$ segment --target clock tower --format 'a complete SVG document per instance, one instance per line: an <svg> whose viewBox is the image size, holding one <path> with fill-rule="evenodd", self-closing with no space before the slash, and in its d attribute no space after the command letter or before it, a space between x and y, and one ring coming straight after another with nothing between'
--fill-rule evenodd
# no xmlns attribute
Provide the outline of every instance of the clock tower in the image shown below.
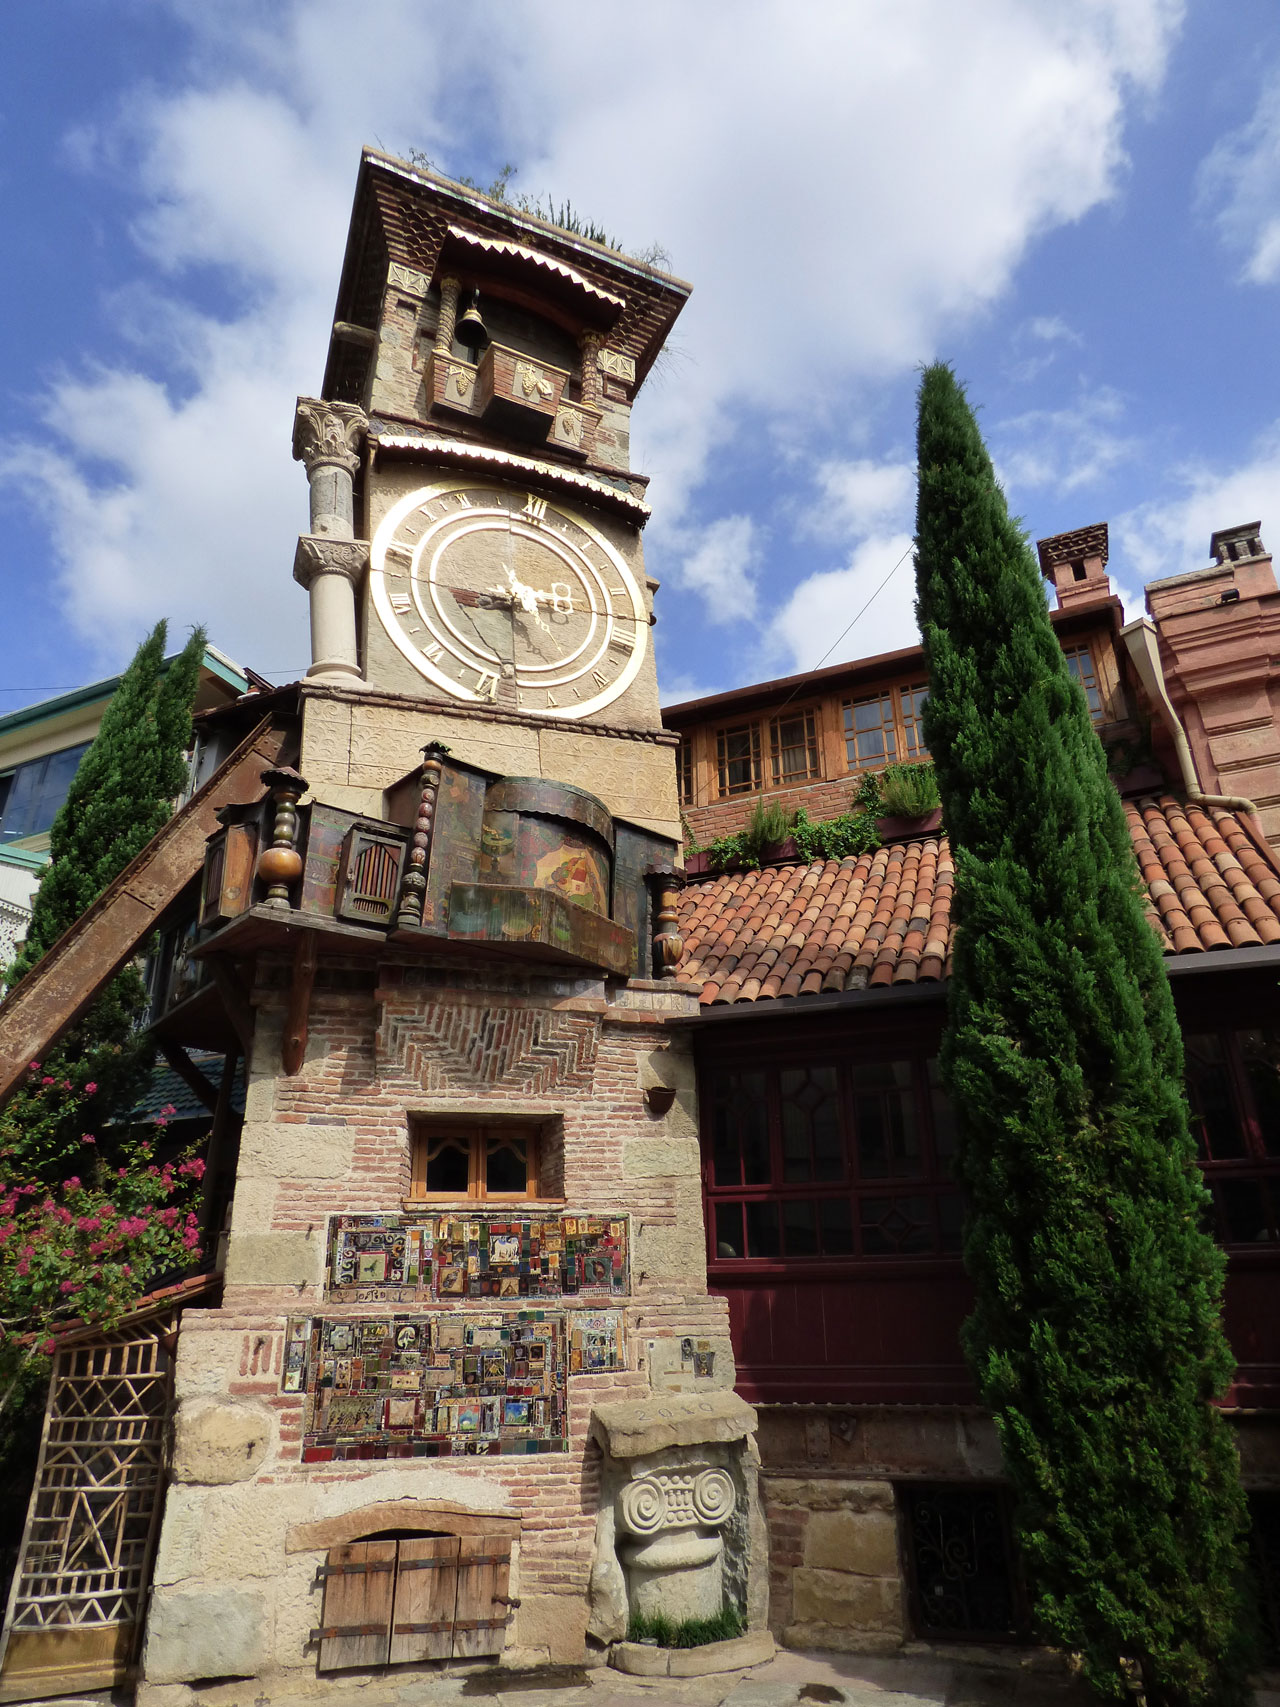
<svg viewBox="0 0 1280 1707"><path fill-rule="evenodd" d="M368 149L362 160L322 396L299 400L293 449L311 478L311 532L300 539L294 574L310 591L313 657L306 684L301 766L318 798L355 812L378 813L389 769L429 736L466 763L590 789L611 812L675 840L679 834L670 738L661 728L651 634L655 585L643 567L644 480L629 469L629 415L634 398L689 292L685 284L614 250Z"/></svg>

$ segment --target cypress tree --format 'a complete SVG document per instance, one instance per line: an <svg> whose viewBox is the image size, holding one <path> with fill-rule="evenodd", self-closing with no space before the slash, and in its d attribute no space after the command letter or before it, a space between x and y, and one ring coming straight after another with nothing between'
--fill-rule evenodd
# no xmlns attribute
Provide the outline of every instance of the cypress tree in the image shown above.
<svg viewBox="0 0 1280 1707"><path fill-rule="evenodd" d="M959 1172L967 1198L965 1257L977 1299L965 1331L965 1353L998 1428L1040 1635L1078 1656L1096 1695L1117 1700L1139 1679L1151 1707L1247 1700L1241 1632L1240 1539L1245 1519L1234 1440L1209 1399L1225 1390L1234 1365L1219 1319L1224 1260L1206 1230L1208 1198L1195 1162L1182 1083L1181 1039L1159 943L1145 916L1127 823L1081 688L1071 678L1050 622L1036 559L1004 502L973 414L949 366L933 365L921 378L918 433L917 608L931 680L924 721L956 860L954 966L941 1064L960 1130Z"/></svg>
<svg viewBox="0 0 1280 1707"><path fill-rule="evenodd" d="M37 891L26 941L7 974L13 988L165 824L185 784L192 709L206 638L203 629L196 629L177 658L165 669L166 624L162 619L138 649L106 709L96 737L81 762L50 833L51 858ZM24 1134L24 1162L30 1177L52 1186L78 1165L86 1121L97 1132L126 1115L141 1095L154 1058L154 1047L138 1028L147 1000L139 967L130 963L112 979L93 1005L42 1063L43 1074L68 1087L63 1113L47 1093L18 1092L12 1110L14 1123ZM95 1087L87 1099L81 1094L87 1084Z"/></svg>

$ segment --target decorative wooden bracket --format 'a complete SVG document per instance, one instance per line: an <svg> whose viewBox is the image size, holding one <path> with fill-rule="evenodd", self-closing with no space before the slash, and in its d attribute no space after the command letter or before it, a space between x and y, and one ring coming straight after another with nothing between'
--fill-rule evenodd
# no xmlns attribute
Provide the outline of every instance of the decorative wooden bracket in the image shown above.
<svg viewBox="0 0 1280 1707"><path fill-rule="evenodd" d="M170 1040L160 1040L160 1049L166 1061L206 1110L212 1113L216 1111L219 1097L218 1087L192 1062L183 1048Z"/></svg>
<svg viewBox="0 0 1280 1707"><path fill-rule="evenodd" d="M220 955L208 956L207 963L225 1010L240 1043L246 1062L251 1058L254 1024L248 990L227 957Z"/></svg>
<svg viewBox="0 0 1280 1707"><path fill-rule="evenodd" d="M300 936L295 952L289 1001L282 1043L282 1068L289 1077L296 1075L303 1064L307 1042L310 1000L317 966L317 942L314 933L307 931Z"/></svg>

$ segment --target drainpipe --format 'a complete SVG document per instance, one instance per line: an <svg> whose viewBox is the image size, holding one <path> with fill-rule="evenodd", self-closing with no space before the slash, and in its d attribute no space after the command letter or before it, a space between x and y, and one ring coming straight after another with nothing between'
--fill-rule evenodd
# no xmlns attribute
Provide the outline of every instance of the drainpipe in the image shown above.
<svg viewBox="0 0 1280 1707"><path fill-rule="evenodd" d="M1142 684L1153 704L1158 706L1174 743L1186 797L1190 803L1200 806L1247 813L1256 818L1257 808L1253 801L1242 796L1205 794L1201 791L1194 760L1186 734L1168 692L1159 655L1156 627L1149 617L1143 616L1123 626L1120 632Z"/></svg>

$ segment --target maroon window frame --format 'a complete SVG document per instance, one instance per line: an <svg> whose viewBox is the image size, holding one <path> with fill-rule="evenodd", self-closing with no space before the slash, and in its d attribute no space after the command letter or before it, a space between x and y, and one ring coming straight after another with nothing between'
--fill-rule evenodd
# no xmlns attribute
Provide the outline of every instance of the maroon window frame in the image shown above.
<svg viewBox="0 0 1280 1707"><path fill-rule="evenodd" d="M1218 1241L1228 1250L1275 1248L1280 1241L1280 1028L1262 1026L1212 1027L1188 1026L1184 1035L1187 1091L1202 1172L1213 1198L1213 1228Z"/></svg>
<svg viewBox="0 0 1280 1707"><path fill-rule="evenodd" d="M704 1158L709 1266L713 1275L808 1271L815 1266L879 1264L889 1258L958 1257L961 1238L961 1199L953 1174L954 1126L932 1054L905 1042L883 1049L827 1051L711 1063L704 1072L707 1143Z"/></svg>

